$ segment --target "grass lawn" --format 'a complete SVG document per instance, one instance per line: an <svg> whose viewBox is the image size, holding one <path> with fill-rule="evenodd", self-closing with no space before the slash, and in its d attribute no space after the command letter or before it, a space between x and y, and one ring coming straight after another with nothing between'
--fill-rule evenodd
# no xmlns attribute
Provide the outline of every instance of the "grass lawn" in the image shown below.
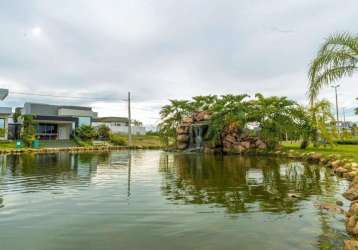
<svg viewBox="0 0 358 250"><path fill-rule="evenodd" d="M16 148L16 142L14 141L0 141L0 148L3 149L12 149Z"/></svg>
<svg viewBox="0 0 358 250"><path fill-rule="evenodd" d="M152 147L159 147L163 146L163 144L159 136L153 135L132 135L132 142L133 146ZM124 134L116 134L115 136L123 139L123 140L127 145L128 141L128 136Z"/></svg>
<svg viewBox="0 0 358 250"><path fill-rule="evenodd" d="M339 157L345 158L352 159L358 162L358 145L337 145L332 147L328 146L324 147L322 146L318 148L314 148L311 144L308 148L303 150L299 148L299 144L297 143L293 143L293 144L285 142L281 144L283 148L288 150L292 149L298 152L304 153L305 152L318 152L324 155L329 155L333 154L338 156Z"/></svg>

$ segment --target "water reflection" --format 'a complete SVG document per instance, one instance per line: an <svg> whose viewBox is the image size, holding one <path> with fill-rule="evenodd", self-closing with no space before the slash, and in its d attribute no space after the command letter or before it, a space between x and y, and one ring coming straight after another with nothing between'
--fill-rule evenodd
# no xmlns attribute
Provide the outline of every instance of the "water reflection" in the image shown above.
<svg viewBox="0 0 358 250"><path fill-rule="evenodd" d="M64 152L49 154L41 154L9 155L0 157L0 193L15 192L36 192L44 190L54 190L61 186L72 187L82 187L87 186L96 181L98 177L98 173L105 169L113 169L113 170L125 168L126 169L131 165L130 158L130 154L126 152L114 154L104 153L73 154ZM130 184L130 168L128 169L128 185ZM128 186L128 196L131 188ZM2 200L0 197L0 205Z"/></svg>
<svg viewBox="0 0 358 250"><path fill-rule="evenodd" d="M175 155L162 155L160 163L160 170L164 176L162 188L163 193L171 202L179 204L207 204L225 208L228 213L233 214L256 211L292 213L300 208L300 204L311 196L325 194L325 197L334 197L338 189L336 178L316 165L305 165L301 163L272 158L249 158L230 156L221 156L186 154L177 154Z"/></svg>
<svg viewBox="0 0 358 250"><path fill-rule="evenodd" d="M120 151L122 152L77 154L61 153L41 155L0 156L0 235L1 249L25 249L28 245L35 249L87 249L91 248L101 249L103 244L110 245L109 249L117 249L119 245L127 246L127 249L191 249L195 246L202 246L201 249L335 249L340 247L347 236L344 229L344 216L329 214L313 205L322 199L335 202L336 196L346 187L326 170L314 165L306 165L281 159L228 156L223 157L197 154L173 154L156 151ZM46 234L53 235L54 242L42 236ZM17 241L18 235L22 235L22 241ZM179 236L186 240L177 241ZM139 234L143 243L137 240ZM35 245L42 241L42 246Z"/></svg>

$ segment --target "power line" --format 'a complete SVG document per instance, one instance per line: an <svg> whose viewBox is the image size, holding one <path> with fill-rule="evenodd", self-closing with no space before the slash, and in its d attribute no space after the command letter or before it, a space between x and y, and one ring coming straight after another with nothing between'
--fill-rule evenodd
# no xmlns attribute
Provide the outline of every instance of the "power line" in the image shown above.
<svg viewBox="0 0 358 250"><path fill-rule="evenodd" d="M76 96L62 95L58 95L39 93L19 92L15 91L14 91L9 92L12 94L19 95L37 96L47 97L62 98L85 100L90 100L105 101L114 100L116 99L110 98L100 98L84 97ZM118 99L118 101L127 101L127 99Z"/></svg>

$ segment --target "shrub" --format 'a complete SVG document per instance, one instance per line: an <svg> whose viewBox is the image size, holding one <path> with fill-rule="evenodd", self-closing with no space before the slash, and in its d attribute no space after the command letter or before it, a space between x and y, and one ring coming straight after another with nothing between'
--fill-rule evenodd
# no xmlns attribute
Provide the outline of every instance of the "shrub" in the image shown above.
<svg viewBox="0 0 358 250"><path fill-rule="evenodd" d="M36 138L36 133L34 125L33 118L31 115L24 115L23 118L23 124L21 133L21 137L23 141L26 146L30 147L32 143Z"/></svg>
<svg viewBox="0 0 358 250"><path fill-rule="evenodd" d="M98 127L97 128L97 134L100 140L101 139L105 139L103 140L109 139L110 135L110 130L111 132L110 128L103 124Z"/></svg>
<svg viewBox="0 0 358 250"><path fill-rule="evenodd" d="M118 134L111 134L110 137L111 144L112 142L114 145L123 146L127 145L127 140L122 136Z"/></svg>
<svg viewBox="0 0 358 250"><path fill-rule="evenodd" d="M80 139L85 140L91 140L97 137L97 133L96 129L89 125L83 125L76 129L76 134Z"/></svg>
<svg viewBox="0 0 358 250"><path fill-rule="evenodd" d="M0 137L4 137L5 135L5 129L4 128L0 128Z"/></svg>

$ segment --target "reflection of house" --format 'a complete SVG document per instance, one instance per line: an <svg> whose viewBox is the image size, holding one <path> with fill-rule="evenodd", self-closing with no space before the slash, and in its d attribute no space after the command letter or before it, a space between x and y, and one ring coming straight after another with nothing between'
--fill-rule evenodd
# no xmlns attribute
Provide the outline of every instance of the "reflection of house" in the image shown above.
<svg viewBox="0 0 358 250"><path fill-rule="evenodd" d="M98 118L94 119L92 125L97 127L103 125L104 125L110 128L110 130L114 133L128 133L128 118L122 117L100 117L102 118ZM133 134L140 134L142 135L146 133L145 127L141 126L132 126L131 129Z"/></svg>
<svg viewBox="0 0 358 250"><path fill-rule="evenodd" d="M8 107L0 107L0 140L7 140L8 136L8 120L10 116L12 113L12 109Z"/></svg>
<svg viewBox="0 0 358 250"><path fill-rule="evenodd" d="M34 103L25 103L22 111L22 115L33 115L36 126L36 134L42 139L69 139L74 130L82 125L91 125L92 119L97 118L97 113L92 111L92 108L88 107L74 106L65 106L53 105Z"/></svg>

